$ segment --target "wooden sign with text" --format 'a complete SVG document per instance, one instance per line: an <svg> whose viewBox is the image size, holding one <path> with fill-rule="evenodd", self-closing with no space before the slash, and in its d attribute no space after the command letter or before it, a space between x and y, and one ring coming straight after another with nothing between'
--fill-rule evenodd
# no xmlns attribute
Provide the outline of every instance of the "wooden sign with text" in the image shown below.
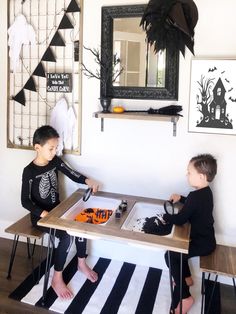
<svg viewBox="0 0 236 314"><path fill-rule="evenodd" d="M72 74L70 73L47 73L47 92L53 92L68 93L72 92Z"/></svg>

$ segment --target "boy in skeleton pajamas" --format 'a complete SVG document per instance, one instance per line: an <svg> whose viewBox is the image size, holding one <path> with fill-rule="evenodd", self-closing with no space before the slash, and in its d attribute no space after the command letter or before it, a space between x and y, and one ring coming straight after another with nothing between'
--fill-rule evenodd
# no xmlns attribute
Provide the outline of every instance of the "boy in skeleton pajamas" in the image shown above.
<svg viewBox="0 0 236 314"><path fill-rule="evenodd" d="M22 206L30 211L32 224L35 227L45 232L49 232L48 228L38 226L37 221L44 217L55 207L60 203L58 188L58 171L60 171L74 181L82 184L86 184L93 189L94 194L98 189L98 183L95 181L86 177L74 170L64 163L56 154L59 136L56 130L50 126L46 126L39 127L35 132L33 138L33 145L36 152L36 158L28 165L23 169L21 198ZM74 239L67 232L60 230L56 230L56 236L59 240L58 246L55 252L55 259L54 272L52 280L52 286L59 298L66 299L73 298L73 294L63 281L62 274L63 268L69 251ZM78 266L91 282L96 282L98 278L97 274L87 265L85 260L86 252L86 239L75 238L78 260Z"/></svg>

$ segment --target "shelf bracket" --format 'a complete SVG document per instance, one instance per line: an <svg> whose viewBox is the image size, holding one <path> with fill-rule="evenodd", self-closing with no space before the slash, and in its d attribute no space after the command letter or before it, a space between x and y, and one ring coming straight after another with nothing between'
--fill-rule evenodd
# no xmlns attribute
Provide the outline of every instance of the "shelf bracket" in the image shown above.
<svg viewBox="0 0 236 314"><path fill-rule="evenodd" d="M173 122L173 136L176 136L177 132L177 124L178 118L177 117L173 117L172 115L171 120L172 124Z"/></svg>
<svg viewBox="0 0 236 314"><path fill-rule="evenodd" d="M101 121L101 132L105 131L104 130L104 118L102 116Z"/></svg>

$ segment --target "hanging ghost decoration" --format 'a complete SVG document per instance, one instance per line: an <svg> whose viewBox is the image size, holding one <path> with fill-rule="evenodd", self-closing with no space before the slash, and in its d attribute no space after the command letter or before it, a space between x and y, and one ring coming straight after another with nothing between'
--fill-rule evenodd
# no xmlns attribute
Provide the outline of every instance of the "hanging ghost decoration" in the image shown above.
<svg viewBox="0 0 236 314"><path fill-rule="evenodd" d="M146 32L148 44L154 45L154 50L156 53L161 50L168 48L172 51L180 50L183 56L185 56L185 46L194 54L194 29L198 20L198 12L197 7L193 0L150 0L146 8L142 18L140 24Z"/></svg>
<svg viewBox="0 0 236 314"><path fill-rule="evenodd" d="M20 14L15 18L15 19L14 23L9 27L8 32L9 37L8 41L8 45L10 48L9 52L9 56L11 61L11 69L15 73L19 64L20 55L21 51L22 45L28 45L29 43L34 44L36 43L36 37L35 32L32 26L27 21L24 15Z"/></svg>
<svg viewBox="0 0 236 314"><path fill-rule="evenodd" d="M66 99L63 97L59 100L58 100L55 106L52 110L50 118L50 125L56 129L60 137L59 140L57 151L57 155L60 156L63 154L63 148L68 149L70 150L74 148L75 134L76 122L77 120L74 108L71 105L68 109L68 104Z"/></svg>

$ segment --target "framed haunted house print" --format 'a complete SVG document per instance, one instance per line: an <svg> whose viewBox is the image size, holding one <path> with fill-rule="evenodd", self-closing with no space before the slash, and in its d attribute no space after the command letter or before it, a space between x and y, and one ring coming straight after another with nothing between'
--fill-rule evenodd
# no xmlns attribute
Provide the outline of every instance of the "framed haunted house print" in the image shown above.
<svg viewBox="0 0 236 314"><path fill-rule="evenodd" d="M80 70L81 54L81 45L83 0L25 0L8 0L8 106L7 141L8 147L30 149L32 148L32 139L35 129L42 125L49 124L55 127L63 141L63 152L80 153L81 123L81 74Z"/></svg>
<svg viewBox="0 0 236 314"><path fill-rule="evenodd" d="M191 76L190 100L189 117L189 132L210 133L227 134L236 135L236 79L235 75L236 67L236 60L232 59L192 59Z"/></svg>

